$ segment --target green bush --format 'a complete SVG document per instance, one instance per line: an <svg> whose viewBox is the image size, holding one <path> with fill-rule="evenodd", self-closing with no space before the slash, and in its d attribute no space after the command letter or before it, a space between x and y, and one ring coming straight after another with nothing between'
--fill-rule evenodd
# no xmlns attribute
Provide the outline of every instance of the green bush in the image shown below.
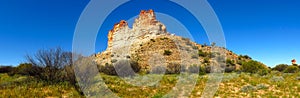
<svg viewBox="0 0 300 98"><path fill-rule="evenodd" d="M280 72L282 72L289 66L286 64L278 64L280 65L276 65L272 70L276 70Z"/></svg>
<svg viewBox="0 0 300 98"><path fill-rule="evenodd" d="M226 59L226 66L235 66L235 65L234 61L230 59Z"/></svg>
<svg viewBox="0 0 300 98"><path fill-rule="evenodd" d="M149 39L153 42L155 42L155 40L153 39Z"/></svg>
<svg viewBox="0 0 300 98"><path fill-rule="evenodd" d="M166 70L166 67L162 66L156 66L152 68L151 71L152 74L164 74Z"/></svg>
<svg viewBox="0 0 300 98"><path fill-rule="evenodd" d="M203 68L205 69L205 73L210 73L212 69L211 65L207 65Z"/></svg>
<svg viewBox="0 0 300 98"><path fill-rule="evenodd" d="M181 71L181 65L177 63L171 63L167 65L166 74L179 74Z"/></svg>
<svg viewBox="0 0 300 98"><path fill-rule="evenodd" d="M289 66L282 72L287 73L294 73L299 72L299 68L296 66Z"/></svg>
<svg viewBox="0 0 300 98"><path fill-rule="evenodd" d="M29 75L33 76L38 75L39 71L40 73L41 68L38 68L38 66L33 66L32 64L28 63L21 63L23 64L18 64L20 65L15 68L14 69L10 74L12 75L16 74L25 75Z"/></svg>
<svg viewBox="0 0 300 98"><path fill-rule="evenodd" d="M198 59L198 55L192 55L192 59Z"/></svg>
<svg viewBox="0 0 300 98"><path fill-rule="evenodd" d="M192 65L188 67L188 72L191 73L198 73L200 75L205 75L206 74L206 70L205 67L198 65Z"/></svg>
<svg viewBox="0 0 300 98"><path fill-rule="evenodd" d="M204 66L200 66L199 69L199 75L205 75L206 73L205 67Z"/></svg>
<svg viewBox="0 0 300 98"><path fill-rule="evenodd" d="M201 51L203 50L198 50L198 55L201 57L208 57L209 55L209 53L205 52Z"/></svg>
<svg viewBox="0 0 300 98"><path fill-rule="evenodd" d="M266 75L271 72L267 69L265 70L260 70L256 73L262 76Z"/></svg>
<svg viewBox="0 0 300 98"><path fill-rule="evenodd" d="M133 65L128 61L130 60L120 60L122 61L118 61L115 65L114 63L115 71L117 72L118 76L123 77L135 76L135 73L139 71L139 68L137 68L138 66L133 67Z"/></svg>
<svg viewBox="0 0 300 98"><path fill-rule="evenodd" d="M269 80L272 82L281 82L285 80L282 76L274 76Z"/></svg>
<svg viewBox="0 0 300 98"><path fill-rule="evenodd" d="M243 63L241 67L241 70L244 72L253 73L257 73L262 72L260 73L268 72L268 68L266 67L267 66L259 62L253 60L249 60L251 61L245 62Z"/></svg>
<svg viewBox="0 0 300 98"><path fill-rule="evenodd" d="M199 73L200 66L196 65L192 65L188 67L188 72L191 73Z"/></svg>
<svg viewBox="0 0 300 98"><path fill-rule="evenodd" d="M0 66L0 73L9 73L13 71L15 69L11 66Z"/></svg>
<svg viewBox="0 0 300 98"><path fill-rule="evenodd" d="M241 58L247 59L251 59L249 60L253 59L249 56L247 55L239 55L238 59L241 60L243 59Z"/></svg>
<svg viewBox="0 0 300 98"><path fill-rule="evenodd" d="M210 63L210 59L208 58L204 58L203 64L204 63L209 64Z"/></svg>
<svg viewBox="0 0 300 98"><path fill-rule="evenodd" d="M116 71L115 70L113 65L107 63L104 65L100 65L98 66L99 72L109 75L117 75Z"/></svg>
<svg viewBox="0 0 300 98"><path fill-rule="evenodd" d="M270 87L267 85L262 83L257 85L256 84L256 88L259 90L264 89L268 89Z"/></svg>
<svg viewBox="0 0 300 98"><path fill-rule="evenodd" d="M168 50L164 50L164 51L163 55L167 55L168 56L172 54L172 51Z"/></svg>
<svg viewBox="0 0 300 98"><path fill-rule="evenodd" d="M225 72L228 73L234 72L236 68L234 67L236 66L226 66L225 68Z"/></svg>
<svg viewBox="0 0 300 98"><path fill-rule="evenodd" d="M118 61L114 64L108 64L108 63L103 66L103 65L98 66L99 72L109 75L120 75L118 76L123 77L134 76L135 74L135 73L139 72L141 68L137 62L130 60L122 60Z"/></svg>
<svg viewBox="0 0 300 98"><path fill-rule="evenodd" d="M254 86L250 85L246 85L244 86L239 90L242 92L248 92L256 90L256 88Z"/></svg>

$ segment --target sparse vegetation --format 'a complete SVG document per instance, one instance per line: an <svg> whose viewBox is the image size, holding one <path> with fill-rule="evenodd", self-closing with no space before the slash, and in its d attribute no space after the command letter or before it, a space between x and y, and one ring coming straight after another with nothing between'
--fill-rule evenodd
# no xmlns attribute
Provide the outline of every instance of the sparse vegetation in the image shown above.
<svg viewBox="0 0 300 98"><path fill-rule="evenodd" d="M1 66L0 69L0 73L8 73L13 71L14 70L13 67L9 66Z"/></svg>
<svg viewBox="0 0 300 98"><path fill-rule="evenodd" d="M293 66L288 66L284 71L284 73L294 73L299 72L299 68L296 66L291 65Z"/></svg>
<svg viewBox="0 0 300 98"><path fill-rule="evenodd" d="M249 59L251 60L252 58L250 56L246 55L239 55L238 59L239 58L240 61L242 58Z"/></svg>
<svg viewBox="0 0 300 98"><path fill-rule="evenodd" d="M259 74L264 75L269 72L267 71L269 70L266 65L263 64L259 62L253 60L249 60L251 61L245 62L243 63L241 67L241 70L244 72L253 73L251 74L256 73L261 73Z"/></svg>
<svg viewBox="0 0 300 98"><path fill-rule="evenodd" d="M209 54L206 52L201 51L203 50L198 50L198 55L201 57L207 57Z"/></svg>
<svg viewBox="0 0 300 98"><path fill-rule="evenodd" d="M284 64L278 64L280 65L276 65L272 70L276 70L282 72L290 65Z"/></svg>
<svg viewBox="0 0 300 98"><path fill-rule="evenodd" d="M166 74L179 74L181 71L181 65L177 63L171 63L167 65Z"/></svg>
<svg viewBox="0 0 300 98"><path fill-rule="evenodd" d="M188 72L191 73L199 73L200 66L196 65L192 65L188 67Z"/></svg>
<svg viewBox="0 0 300 98"><path fill-rule="evenodd" d="M172 51L168 50L164 50L164 51L163 55L167 55L168 56L172 55Z"/></svg>

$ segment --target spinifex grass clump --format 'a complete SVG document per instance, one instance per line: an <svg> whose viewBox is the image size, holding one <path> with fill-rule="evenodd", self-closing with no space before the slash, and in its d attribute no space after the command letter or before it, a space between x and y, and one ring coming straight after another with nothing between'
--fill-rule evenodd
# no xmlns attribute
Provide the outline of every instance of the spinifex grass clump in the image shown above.
<svg viewBox="0 0 300 98"><path fill-rule="evenodd" d="M255 86L249 85L245 85L247 86L243 86L240 90L242 92L248 92L256 90Z"/></svg>

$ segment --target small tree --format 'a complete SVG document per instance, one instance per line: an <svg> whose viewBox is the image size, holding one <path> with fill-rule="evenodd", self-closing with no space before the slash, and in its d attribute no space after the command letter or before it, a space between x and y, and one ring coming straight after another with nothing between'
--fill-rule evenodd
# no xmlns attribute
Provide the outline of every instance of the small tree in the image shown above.
<svg viewBox="0 0 300 98"><path fill-rule="evenodd" d="M293 66L288 66L284 71L284 73L294 73L299 72L299 68L296 66L291 65Z"/></svg>
<svg viewBox="0 0 300 98"><path fill-rule="evenodd" d="M28 62L33 66L31 67L38 67L42 69L36 71L35 74L35 76L41 79L49 81L64 81L68 78L66 78L66 74L67 72L63 69L67 66L72 66L72 53L70 52L65 52L60 48L56 48L54 49L44 50L40 50L33 56L27 55L26 58ZM72 70L68 70L70 71ZM68 72L70 73L72 72Z"/></svg>

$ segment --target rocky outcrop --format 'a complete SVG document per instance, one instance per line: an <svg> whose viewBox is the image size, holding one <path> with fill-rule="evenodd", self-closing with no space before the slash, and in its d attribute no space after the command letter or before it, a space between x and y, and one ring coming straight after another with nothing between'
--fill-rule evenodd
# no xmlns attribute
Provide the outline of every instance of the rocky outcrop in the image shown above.
<svg viewBox="0 0 300 98"><path fill-rule="evenodd" d="M153 10L142 10L139 15L135 20L131 29L128 24L125 20L121 20L120 22L115 24L108 34L108 45L107 50L101 53L97 54L95 60L98 65L111 65L115 64L119 61L125 59L129 59L137 62L142 69L148 72L148 71L157 66L166 66L169 64L175 63L180 64L184 66L199 65L203 66L212 65L221 65L218 63L222 62L223 67L228 59L233 61L232 62L238 63L240 61L246 61L239 58L239 56L225 48L202 45L196 43L187 38L185 38L168 33L165 25L158 21ZM234 66L234 68L238 68L240 66ZM166 54L166 51L170 53Z"/></svg>
<svg viewBox="0 0 300 98"><path fill-rule="evenodd" d="M109 31L108 36L108 46L107 50L110 51L118 50L123 47L130 46L132 43L137 41L138 40L142 40L146 38L153 38L157 36L158 35L164 34L168 34L166 30L166 26L158 21L156 18L155 14L153 10L147 10L149 11L143 10L142 10L139 15L139 16L135 21L133 24L133 28L132 29L128 27L128 23L124 20L122 20L118 23L114 25L113 29Z"/></svg>

